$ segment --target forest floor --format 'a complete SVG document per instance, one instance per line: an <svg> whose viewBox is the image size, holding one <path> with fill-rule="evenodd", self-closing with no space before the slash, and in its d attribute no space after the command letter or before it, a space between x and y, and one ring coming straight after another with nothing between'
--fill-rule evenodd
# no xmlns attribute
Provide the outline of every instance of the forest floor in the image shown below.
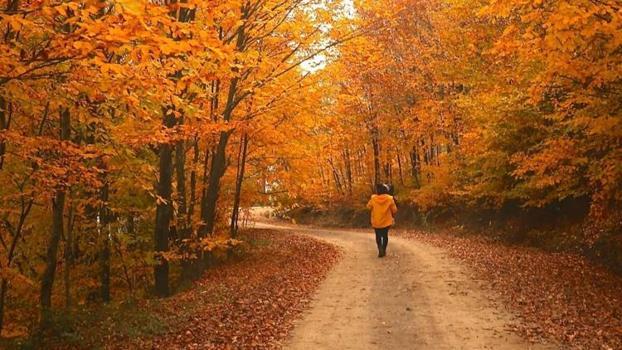
<svg viewBox="0 0 622 350"><path fill-rule="evenodd" d="M293 229L341 247L344 254L343 258L322 283L309 308L295 324L294 329L285 346L286 349L552 349L557 347L551 343L531 342L520 337L509 325L521 322L510 313L497 305L497 296L483 289L463 264L449 256L446 251L424 242L391 237L387 257L380 259L376 256L375 243L371 234L367 232L297 227ZM274 229L278 227L271 225L263 225Z"/></svg>
<svg viewBox="0 0 622 350"><path fill-rule="evenodd" d="M58 326L57 335L43 339L43 348L50 349L265 349L280 348L292 327L294 321L306 307L313 293L329 271L339 259L341 253L333 245L302 235L282 231L266 230L246 230L241 238L245 243L243 251L210 269L197 281L183 291L165 299L142 299L129 304L118 302L107 306L95 305L89 310L74 311L65 318L70 320ZM7 344L0 343L0 349L25 349L33 347L16 339Z"/></svg>
<svg viewBox="0 0 622 350"><path fill-rule="evenodd" d="M531 247L507 245L484 236L460 235L448 232L424 233L414 230L398 233L398 235L416 242L441 248L453 259L468 267L474 277L484 289L495 295L498 302L519 316L520 321L510 325L512 329L525 338L535 341L546 338L551 339L566 349L622 349L622 277L576 253L546 251Z"/></svg>
<svg viewBox="0 0 622 350"><path fill-rule="evenodd" d="M377 259L373 234L367 230L352 230L298 227L282 227L304 233L341 247L344 252L344 258L329 274L303 318L299 320L285 348L294 349L359 349L394 348L425 349L622 349L622 278L577 254L548 252L533 248L506 245L478 236L460 237L447 232L423 233L417 230L397 231L390 234L389 253L385 259Z"/></svg>
<svg viewBox="0 0 622 350"><path fill-rule="evenodd" d="M144 300L131 307L120 305L115 313L97 308L82 325L76 324L47 348L166 349L555 349L622 349L622 279L576 255L545 252L531 248L507 246L476 237L459 237L444 233L426 234L411 230L391 233L387 258L378 259L373 234L367 230L353 230L318 228L272 222L257 224L256 229L246 231L247 252L210 270L190 288L167 299Z"/></svg>

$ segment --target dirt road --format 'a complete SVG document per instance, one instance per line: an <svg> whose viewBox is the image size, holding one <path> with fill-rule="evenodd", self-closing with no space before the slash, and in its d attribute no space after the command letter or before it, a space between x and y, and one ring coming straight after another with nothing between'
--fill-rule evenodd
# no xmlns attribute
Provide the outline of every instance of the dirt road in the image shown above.
<svg viewBox="0 0 622 350"><path fill-rule="evenodd" d="M531 344L506 330L508 322L513 319L507 311L494 307L493 296L482 290L469 274L466 268L450 258L441 250L419 242L391 237L387 257L378 259L372 234L346 231L302 228L296 230L341 247L345 256L322 284L309 308L297 323L285 348L290 349L551 349L555 347Z"/></svg>

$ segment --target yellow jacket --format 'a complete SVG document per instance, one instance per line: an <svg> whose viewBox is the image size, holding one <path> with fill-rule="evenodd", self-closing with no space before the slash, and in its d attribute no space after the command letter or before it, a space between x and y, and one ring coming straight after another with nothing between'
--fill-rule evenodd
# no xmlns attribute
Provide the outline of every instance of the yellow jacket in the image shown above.
<svg viewBox="0 0 622 350"><path fill-rule="evenodd" d="M385 228L391 226L393 223L393 216L397 213L397 208L393 197L387 194L381 195L373 195L367 205L367 206L371 211L371 224L373 228Z"/></svg>

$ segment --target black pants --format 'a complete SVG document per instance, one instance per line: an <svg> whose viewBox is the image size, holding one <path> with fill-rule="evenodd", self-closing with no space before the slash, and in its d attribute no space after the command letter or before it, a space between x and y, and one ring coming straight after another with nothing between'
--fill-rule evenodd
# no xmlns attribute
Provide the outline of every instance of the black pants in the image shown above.
<svg viewBox="0 0 622 350"><path fill-rule="evenodd" d="M376 236L376 241L379 251L386 251L386 250L388 243L388 234L390 227L386 227L384 228L377 229L379 228L374 228Z"/></svg>

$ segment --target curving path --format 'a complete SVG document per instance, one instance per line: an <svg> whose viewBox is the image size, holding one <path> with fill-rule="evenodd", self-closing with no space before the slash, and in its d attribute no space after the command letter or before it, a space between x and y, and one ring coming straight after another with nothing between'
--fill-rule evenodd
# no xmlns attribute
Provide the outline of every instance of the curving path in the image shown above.
<svg viewBox="0 0 622 350"><path fill-rule="evenodd" d="M466 269L439 249L420 242L390 237L387 257L378 259L373 234L351 231L286 227L264 224L258 224L265 227L296 231L321 239L341 247L344 257L330 273L317 292L309 308L296 323L285 348L290 349L486 349L550 349L555 347L529 343L507 330L506 326L513 318L508 312L495 306L492 295L482 290Z"/></svg>

